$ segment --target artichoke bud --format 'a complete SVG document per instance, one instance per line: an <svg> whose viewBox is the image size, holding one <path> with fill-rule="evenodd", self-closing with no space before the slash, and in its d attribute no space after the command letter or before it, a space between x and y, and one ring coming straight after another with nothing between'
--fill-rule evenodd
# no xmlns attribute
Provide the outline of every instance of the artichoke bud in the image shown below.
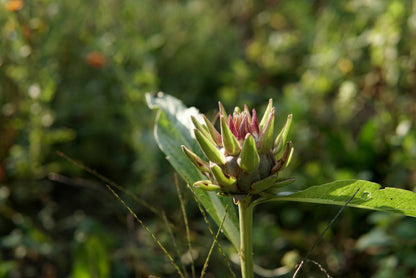
<svg viewBox="0 0 416 278"><path fill-rule="evenodd" d="M196 182L194 186L206 190L218 190L222 196L226 195L241 196L249 194L256 195L269 194L273 188L277 188L293 179L278 179L278 171L289 164L293 153L293 148L291 142L286 142L293 115L288 116L286 123L274 140L274 118L275 110L271 98L264 114L259 124L256 112L253 108L251 114L246 104L242 110L236 106L232 114L227 114L223 105L219 101L219 130L203 114L204 124L200 123L194 116L192 120L195 127L194 134L199 145L209 162L203 160L183 145L183 151L194 166L210 179Z"/></svg>

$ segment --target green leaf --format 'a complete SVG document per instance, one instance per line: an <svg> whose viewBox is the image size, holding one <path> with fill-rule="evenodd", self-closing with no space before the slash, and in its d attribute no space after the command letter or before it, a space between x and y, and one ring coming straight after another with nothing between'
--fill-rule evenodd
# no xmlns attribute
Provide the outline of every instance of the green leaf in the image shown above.
<svg viewBox="0 0 416 278"><path fill-rule="evenodd" d="M152 109L158 110L156 120L154 132L156 140L160 148L166 155L168 160L183 179L189 184L193 184L198 181L206 179L190 161L181 149L181 145L184 145L201 158L203 155L193 135L193 125L190 116L192 115L198 118L202 118L197 109L192 107L188 108L179 100L167 94L158 93L156 96L151 94L146 94L147 105ZM216 223L220 225L224 215L226 206L233 207L234 205L230 197L219 197L215 193L196 188L195 192L204 207ZM238 251L239 248L239 236L238 219L235 210L228 209L228 215L222 227L224 233Z"/></svg>
<svg viewBox="0 0 416 278"><path fill-rule="evenodd" d="M410 191L397 188L386 187L381 189L380 184L362 180L342 180L311 187L299 192L284 196L278 196L272 199L275 201L293 201L313 203L336 205L342 206L357 192L355 196L347 206L381 211L398 213L409 216L416 217L416 193Z"/></svg>

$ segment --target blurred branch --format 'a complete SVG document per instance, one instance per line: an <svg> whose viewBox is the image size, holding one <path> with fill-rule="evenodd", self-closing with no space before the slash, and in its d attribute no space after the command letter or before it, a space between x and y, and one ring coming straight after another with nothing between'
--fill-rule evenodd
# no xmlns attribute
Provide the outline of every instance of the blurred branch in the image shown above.
<svg viewBox="0 0 416 278"><path fill-rule="evenodd" d="M48 174L48 179L54 182L76 187L81 187L95 190L104 191L105 191L101 185L95 182L88 180L80 178L70 178L66 176L56 173L52 172Z"/></svg>

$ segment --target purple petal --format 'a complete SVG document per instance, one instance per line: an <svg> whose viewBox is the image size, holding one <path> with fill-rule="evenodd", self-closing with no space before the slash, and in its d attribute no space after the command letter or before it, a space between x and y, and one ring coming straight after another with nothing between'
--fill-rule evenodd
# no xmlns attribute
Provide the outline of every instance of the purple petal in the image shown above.
<svg viewBox="0 0 416 278"><path fill-rule="evenodd" d="M244 106L244 115L245 113L248 117L248 121L250 124L252 120L251 117L250 112L246 104Z"/></svg>
<svg viewBox="0 0 416 278"><path fill-rule="evenodd" d="M248 121L248 116L246 115L244 115L244 117L242 121L238 131L237 138L239 140L244 140L245 137L247 133L251 133L251 129L250 125Z"/></svg>
<svg viewBox="0 0 416 278"><path fill-rule="evenodd" d="M228 125L231 131L236 138L237 138L237 130L234 124L233 119L231 115L229 115L228 118Z"/></svg>

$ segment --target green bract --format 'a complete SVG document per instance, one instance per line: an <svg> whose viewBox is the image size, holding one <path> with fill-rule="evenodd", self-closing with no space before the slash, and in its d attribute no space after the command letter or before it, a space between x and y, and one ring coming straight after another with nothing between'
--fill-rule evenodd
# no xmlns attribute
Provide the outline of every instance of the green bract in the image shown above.
<svg viewBox="0 0 416 278"><path fill-rule="evenodd" d="M186 147L182 146L183 151L189 159L209 180L195 181L194 186L202 189L220 191L222 195L266 194L272 193L274 188L279 187L293 181L295 179L278 179L278 173L283 167L288 165L293 152L292 143L286 141L293 115L288 116L286 123L275 139L274 136L274 117L275 109L270 98L268 106L259 124L256 112L253 108L251 115L246 105L243 111L236 106L232 115L227 115L223 105L219 102L220 117L219 132L211 122L203 115L204 124L200 123L196 118L192 118L195 127L194 132L195 137L201 149L210 162L206 162Z"/></svg>

